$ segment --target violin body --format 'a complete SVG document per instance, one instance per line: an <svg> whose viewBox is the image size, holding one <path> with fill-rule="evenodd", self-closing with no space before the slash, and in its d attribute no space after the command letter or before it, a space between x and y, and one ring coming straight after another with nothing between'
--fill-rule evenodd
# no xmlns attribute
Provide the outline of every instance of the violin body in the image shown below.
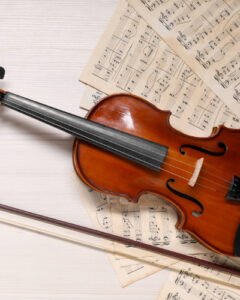
<svg viewBox="0 0 240 300"><path fill-rule="evenodd" d="M146 193L151 193L164 197L177 209L178 217L177 228L187 231L209 248L220 253L231 256L240 256L240 158L239 154L240 138L240 130L229 129L222 126L214 130L212 136L205 138L199 138L186 135L172 128L169 122L170 112L161 111L148 102L136 96L124 94L114 95L105 98L91 109L86 119L0 89L0 104L62 130L76 137L73 149L73 161L76 172L83 181L95 190L105 193L124 197L133 202L137 202L140 196Z"/></svg>
<svg viewBox="0 0 240 300"><path fill-rule="evenodd" d="M161 111L148 102L135 96L123 94L109 96L105 98L92 108L87 117L88 119L168 147L168 151L159 172L138 164L82 141L76 139L73 148L73 161L75 169L80 178L93 189L105 193L123 197L135 203L143 193L151 193L161 196L166 199L178 210L178 220L176 227L188 232L209 248L217 252L231 256L240 256L240 199L239 195L240 159L239 150L240 142L240 130L229 129L222 126L215 130L211 137L199 138L186 135L172 128L169 122L170 112ZM196 171L196 163L199 159L203 163ZM191 178L194 177L193 183L190 185Z"/></svg>

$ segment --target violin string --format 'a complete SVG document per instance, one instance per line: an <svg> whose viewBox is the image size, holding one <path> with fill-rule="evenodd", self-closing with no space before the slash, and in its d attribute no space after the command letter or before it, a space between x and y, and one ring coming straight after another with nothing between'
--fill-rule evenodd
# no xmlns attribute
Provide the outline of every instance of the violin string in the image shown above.
<svg viewBox="0 0 240 300"><path fill-rule="evenodd" d="M204 184L201 184L197 182L195 184L211 190L213 190L217 192L223 193L224 192L215 189L211 187ZM187 181L189 181L190 180L180 175L178 175L178 174L167 170L163 168L159 168L162 170L170 173ZM168 164L175 168L180 170L184 172L186 171L185 169L175 166L171 164ZM65 125L63 121L62 123L59 119L58 121L59 125L62 124L60 125ZM208 180L208 181L213 183L215 184L217 183L214 181ZM229 189L227 187L223 186L220 187L227 189L225 188ZM34 111L32 109L28 109L32 112ZM74 125L73 128L73 129L77 129ZM33 115L29 114L27 114L31 116ZM51 118L54 120L55 120L55 118ZM185 163L181 161L179 161L182 163ZM22 112L21 110L18 111ZM220 185L218 182L217 184ZM39 113L40 115L42 114L40 113ZM62 126L63 128L65 127L63 126ZM11 108L10 105L9 107ZM59 128L61 128L60 126ZM221 180L223 180L222 178ZM72 132L73 134L73 131Z"/></svg>
<svg viewBox="0 0 240 300"><path fill-rule="evenodd" d="M206 176L201 175L197 176L200 178L204 178L204 180L205 180L216 185L218 185L223 188L227 190L229 190L229 187L224 185L223 184L216 181L216 180L214 181L210 179L206 178ZM186 173L193 174L193 172L187 171L187 170L170 163L164 161L164 165L165 164L182 171ZM225 183L227 182L227 183L231 184L231 182L227 180L225 180L208 171L207 171L203 168L204 169L200 172L203 173L205 170L205 173L212 174L210 175L218 179L219 179ZM196 159L194 165L189 164L175 158L171 157L168 156L168 160L169 158L180 163L194 168L195 170ZM172 150L167 152L172 152L178 154L178 155L180 154L175 151ZM161 154L159 155L165 158L165 155ZM178 174L174 173L171 173L179 177ZM166 172L166 169L161 168L161 170L165 170ZM189 181L189 180L185 178L185 180ZM206 165L205 166L206 168Z"/></svg>
<svg viewBox="0 0 240 300"><path fill-rule="evenodd" d="M203 178L207 181L213 183L222 187L226 189L229 189L229 187L222 185L222 184L215 181L209 179L204 176L200 176L200 175L197 177L201 178L199 177ZM164 162L164 164L170 166L174 168L182 171L189 174L193 174L193 172L191 172L176 166L170 163L166 162ZM173 159L172 157L169 159ZM176 160L175 158L174 160ZM181 162L180 160L179 162Z"/></svg>
<svg viewBox="0 0 240 300"><path fill-rule="evenodd" d="M196 185L198 185L204 188L206 188L213 191L221 193L225 195L225 192L221 191L207 185L206 185L196 182ZM176 173L170 171L163 168L160 168L160 170L164 171L173 175L182 179L186 181L189 181L189 179Z"/></svg>
<svg viewBox="0 0 240 300"><path fill-rule="evenodd" d="M227 183L231 184L231 181L230 181L219 176L216 176L215 174L216 170L217 169L208 165L210 164L207 164L209 168L213 169L214 173L205 170L205 172L221 180L221 181L225 181ZM174 158L172 158L173 160L183 163L185 165L190 166L192 167L193 165ZM169 152L172 153L179 155L179 153L177 151L171 150L169 148L168 152L169 154ZM196 159L195 161L194 165L196 163ZM191 157L190 159L193 160ZM189 159L189 157L187 158Z"/></svg>
<svg viewBox="0 0 240 300"><path fill-rule="evenodd" d="M205 179L207 181L213 183L222 187L228 190L230 188L226 186L225 186L220 183L216 182L199 175L199 179L200 177ZM179 167L177 167L174 165L167 162L164 162L165 165L168 165L180 170L187 173L192 174L192 172L186 170Z"/></svg>
<svg viewBox="0 0 240 300"><path fill-rule="evenodd" d="M203 169L204 172L211 175L212 176L220 180L225 182L226 183L231 184L231 181L224 179L218 176L217 176L211 172L207 171L208 170ZM199 177L201 178L204 176L200 175Z"/></svg>
<svg viewBox="0 0 240 300"><path fill-rule="evenodd" d="M61 125L64 129L64 124L65 126L64 122L63 122L60 120L58 120L58 124L59 126ZM203 186L207 188L212 189L212 188L205 185L204 185L197 183L196 184ZM185 171L184 169L176 167L177 166L171 165L173 167L180 169L181 171ZM72 129L73 129L79 129L76 126L72 125ZM29 110L31 113L34 112L33 110L29 108ZM180 175L172 173L173 174L176 176L181 177ZM56 121L56 118L52 117L53 118L51 119ZM188 181L188 179L184 177L182 177L183 180L183 178ZM169 171L162 168L160 169L167 171ZM43 114L39 112L39 115L41 115ZM72 130L72 134L73 133L75 132ZM30 116L32 115L30 114L29 114ZM20 111L21 113L21 110ZM160 155L161 157L161 154Z"/></svg>
<svg viewBox="0 0 240 300"><path fill-rule="evenodd" d="M223 177L218 176L215 174L207 170L207 166L209 169L209 164L205 162L204 165L205 166L202 170L199 176L199 178L203 178L208 181L219 185L223 185L215 181L208 179L205 178L207 177L202 174L204 173L208 174L217 179L221 182L224 182L224 184L231 184L231 181L221 178ZM177 159L172 157L168 157L169 160L169 158L171 159L188 166L193 167L193 165L188 164L181 160L177 160ZM178 168L184 171L192 174L192 172L187 171L180 168ZM228 186L224 186L228 189L230 187ZM197 159L196 161L195 159L195 165L196 163ZM214 170L216 173L216 168ZM174 166L173 164L172 166ZM195 169L195 166L194 167ZM213 167L212 168L213 170Z"/></svg>
<svg viewBox="0 0 240 300"><path fill-rule="evenodd" d="M58 124L60 125L60 123L63 128L64 128L64 124L65 126L64 122L63 122L60 120L58 120ZM185 169L179 168L173 165L172 166L181 170L181 171L185 171ZM72 128L74 129L78 129L76 126L72 125ZM32 113L35 111L29 108L29 111ZM56 121L56 118L52 117L52 120ZM39 112L38 114L41 115L43 114ZM178 154L178 152L174 151L175 152ZM180 162L182 163L182 161L177 161ZM75 133L73 131L71 132ZM171 152L173 151L171 150L170 150ZM30 115L31 117L31 114ZM160 155L161 157L161 154ZM194 166L195 168L195 165Z"/></svg>
<svg viewBox="0 0 240 300"><path fill-rule="evenodd" d="M224 179L221 177L217 176L213 173L206 170L204 170L204 172L209 174L214 177L220 180L225 182L226 183L232 184L231 183L231 181ZM179 160L175 158L171 157L171 159L183 164L187 166L189 166L195 168L195 165L192 165L185 162L181 160ZM180 169L183 171L190 173L192 173L183 169L179 168ZM199 177L203 177L205 176L199 175ZM173 152L178 153L175 151L170 151ZM196 161L195 159L195 163L196 165ZM172 164L171 166L173 166ZM206 164L205 165L206 167Z"/></svg>
<svg viewBox="0 0 240 300"><path fill-rule="evenodd" d="M166 169L162 168L161 169L161 170L169 173L177 177L184 179L184 180L189 182L190 179L189 179L174 172L172 172ZM223 193L226 194L222 191L220 191L207 185L196 182L196 185L203 186L201 187L207 188L214 191ZM221 187L227 190L229 189L229 187L223 186L222 185L215 182L207 179L205 177L205 181L206 180L220 186ZM172 165L173 167L175 166L173 165Z"/></svg>

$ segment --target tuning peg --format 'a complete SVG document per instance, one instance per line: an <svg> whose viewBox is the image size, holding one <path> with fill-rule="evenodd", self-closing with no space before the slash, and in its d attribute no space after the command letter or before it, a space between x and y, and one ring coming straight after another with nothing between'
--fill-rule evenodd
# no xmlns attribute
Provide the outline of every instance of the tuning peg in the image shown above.
<svg viewBox="0 0 240 300"><path fill-rule="evenodd" d="M0 67L0 79L3 79L5 75L5 69L2 67Z"/></svg>

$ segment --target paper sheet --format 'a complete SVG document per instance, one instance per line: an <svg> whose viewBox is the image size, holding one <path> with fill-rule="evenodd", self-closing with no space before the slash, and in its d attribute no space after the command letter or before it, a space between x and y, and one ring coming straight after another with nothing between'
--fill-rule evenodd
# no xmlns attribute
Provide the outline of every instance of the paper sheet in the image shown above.
<svg viewBox="0 0 240 300"><path fill-rule="evenodd" d="M191 254L194 253L205 253L207 250L188 234L175 228L175 224L177 220L176 211L161 198L149 194L140 199L139 204L133 204L122 198L110 196L90 190L89 197L83 197L84 203L93 224L96 228L125 237L173 250L178 248L178 251ZM161 268L154 265L143 263L138 260L129 259L124 256L109 254L110 260L122 286L126 286L136 281L161 270ZM107 246L111 245L113 249L127 249L130 254L134 254L138 257L151 257L153 262L157 261L165 266L171 265L173 260L138 249L126 247L120 244L103 241L103 245ZM84 95L81 102L81 107L90 108L106 95L90 87L86 87ZM83 188L79 180L75 180L79 188Z"/></svg>
<svg viewBox="0 0 240 300"><path fill-rule="evenodd" d="M224 256L211 252L197 242L186 233L176 229L174 225L176 221L176 214L173 208L169 204L159 197L150 194L143 196L138 204L128 203L125 199L117 197L105 195L89 189L88 195L82 198L91 220L95 228L118 235L147 243L164 248L192 255L196 257L221 264L236 266L236 263L240 267L240 259L230 259ZM136 257L136 259L129 258L118 254L108 254L110 260L120 282L123 287L152 274L160 270L164 267L172 266L178 262L177 260L153 253L148 251L106 240L102 240L103 246L107 248L111 247L112 251L121 251L132 256ZM215 281L215 273L212 271L205 275L205 269L186 263L182 263L185 268L194 268L194 271L203 276L208 276L211 280ZM236 286L240 285L240 278L221 273L217 276L220 282L229 282ZM86 188L75 175L76 179L75 181L82 195L86 193ZM144 258L153 263L153 264L144 262ZM180 269L182 265L176 267Z"/></svg>
<svg viewBox="0 0 240 300"><path fill-rule="evenodd" d="M183 61L179 58L138 14L129 6L125 0L121 0L112 18L82 74L80 80L106 94L121 93L133 93L148 100L161 109L166 110L171 110L172 114L170 121L173 127L188 134L196 136L210 136L213 127L224 123L227 127L240 128L240 121L208 87L203 82L199 77L195 75ZM82 106L89 110L92 104L89 97L89 102L84 101ZM99 95L92 100L97 101Z"/></svg>
<svg viewBox="0 0 240 300"><path fill-rule="evenodd" d="M205 247L202 246L193 238L188 234L175 228L177 220L176 212L173 207L164 200L159 197L150 194L146 194L140 199L138 204L130 203L124 199L115 199L110 204L110 209L112 217L112 221L113 231L120 234L125 237L171 250L178 249L179 252L192 254L201 252L203 253L207 252Z"/></svg>
<svg viewBox="0 0 240 300"><path fill-rule="evenodd" d="M119 235L124 235L122 231L117 229L113 230L113 223L114 219L111 213L111 203L120 200L118 197L113 197L102 194L95 191L89 191L90 197L84 199L84 204L86 208L91 220L93 224L97 229L112 233ZM110 260L118 278L120 282L123 287L128 285L136 281L154 273L160 270L162 268L149 264L145 264L138 260L130 259L120 255L108 254ZM103 240L103 246L107 247L111 246L113 251L116 249L121 250L121 248L127 249L129 247L123 245L105 240ZM146 251L140 250L136 255L143 255L153 256ZM153 261L157 258L153 257L152 259ZM80 184L80 188L82 188L81 183ZM79 182L75 182L79 185ZM130 252L131 254L132 250L131 248ZM169 265L171 262L169 259ZM136 209L138 206L136 204Z"/></svg>
<svg viewBox="0 0 240 300"><path fill-rule="evenodd" d="M83 201L90 218L95 228L106 232L113 233L112 224L112 218L110 210L110 197L108 196L92 190L84 185L80 182L78 177L74 174L73 178L79 191L81 194L85 193L87 188L89 191L88 196L82 198ZM108 254L110 260L112 264L118 278L122 286L126 286L159 270L159 268L148 264L144 266L137 260L132 260L125 257L117 256L112 254ZM111 246L113 251L117 244L107 240L102 241L103 246Z"/></svg>
<svg viewBox="0 0 240 300"><path fill-rule="evenodd" d="M194 266L190 266L192 267L184 268L178 272L171 272L164 285L157 300L221 300L240 300L240 290L229 286L213 282L207 281L199 275L196 275L197 273ZM233 280L230 278L226 279L226 283L229 283ZM205 274L213 271L211 270L204 270ZM219 274L218 272L213 272L218 279Z"/></svg>
<svg viewBox="0 0 240 300"><path fill-rule="evenodd" d="M226 105L240 117L240 50L239 46L240 38L240 0L178 0L170 1L148 0L129 0L129 2L147 22L165 41L173 51L179 55L183 60L205 83L219 97L223 100Z"/></svg>
<svg viewBox="0 0 240 300"><path fill-rule="evenodd" d="M126 92L135 94L148 100L162 109L168 109L172 111L171 123L175 128L191 135L202 136L207 136L211 134L213 125L224 124L229 127L240 128L240 121L208 87L186 65L159 37L134 10L128 5L126 1L122 0L82 74L80 80L95 88L88 87L81 103L82 108L89 109L107 94ZM85 204L94 225L100 229L162 247L198 256L209 252L187 234L176 230L174 226L176 222L176 214L166 202L153 196L147 196L140 200L140 204L130 204L122 199L91 192L93 196L92 201L87 201ZM110 260L123 287L161 269L157 267L117 255L110 255ZM129 253L133 250L138 257L152 256L153 262L161 261L163 257L155 256L145 251L125 247ZM221 259L218 254L209 254L209 260ZM174 261L163 259L163 266L170 265ZM112 247L118 249L124 246L112 242Z"/></svg>
<svg viewBox="0 0 240 300"><path fill-rule="evenodd" d="M79 189L81 195L85 195L82 199L92 222L95 228L121 236L171 250L196 256L202 258L201 255L209 255L204 258L221 263L226 263L228 260L224 257L211 252L200 244L187 233L175 228L177 217L176 212L173 207L164 200L154 195L148 194L141 197L138 204L134 204L129 202L123 198L106 195L89 189L89 193L86 195L86 187L74 173L74 180ZM124 256L117 254L108 254L113 267L120 282L123 287L152 274L160 270L177 262L176 260L159 255L143 250L104 240L102 242L106 248L112 247L112 251L122 251L139 258L137 259L130 259ZM142 262L146 257L155 264L146 263ZM85 95L89 95L89 89Z"/></svg>

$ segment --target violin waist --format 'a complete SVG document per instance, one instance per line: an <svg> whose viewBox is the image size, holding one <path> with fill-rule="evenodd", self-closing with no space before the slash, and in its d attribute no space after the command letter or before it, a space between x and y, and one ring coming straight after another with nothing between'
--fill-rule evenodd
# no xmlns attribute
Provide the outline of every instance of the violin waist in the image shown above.
<svg viewBox="0 0 240 300"><path fill-rule="evenodd" d="M157 171L146 167L97 147L76 139L73 149L73 161L76 172L84 182L94 189L104 193L124 197L133 202L137 202L142 194L152 193L163 197L171 203L179 212L177 227L190 233L206 246L213 250L226 255L239 255L240 247L239 243L240 207L240 187L239 183L240 171L240 161L238 153L240 136L240 131L221 127L211 137L205 138L190 137L172 128L169 121L170 113L159 110L151 104L140 98L130 95L120 94L107 97L96 105L88 114L88 119L145 139L164 146L168 149L163 155L161 169Z"/></svg>

